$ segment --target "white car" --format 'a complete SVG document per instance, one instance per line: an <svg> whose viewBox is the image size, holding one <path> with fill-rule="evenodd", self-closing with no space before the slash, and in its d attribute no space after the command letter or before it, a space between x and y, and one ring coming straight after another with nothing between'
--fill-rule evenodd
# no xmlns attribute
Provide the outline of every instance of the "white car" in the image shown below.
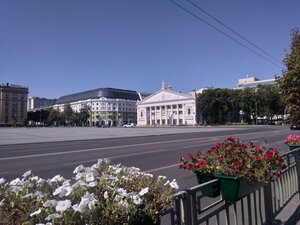
<svg viewBox="0 0 300 225"><path fill-rule="evenodd" d="M134 123L129 123L131 124L126 124L122 126L125 128L131 128L135 126Z"/></svg>

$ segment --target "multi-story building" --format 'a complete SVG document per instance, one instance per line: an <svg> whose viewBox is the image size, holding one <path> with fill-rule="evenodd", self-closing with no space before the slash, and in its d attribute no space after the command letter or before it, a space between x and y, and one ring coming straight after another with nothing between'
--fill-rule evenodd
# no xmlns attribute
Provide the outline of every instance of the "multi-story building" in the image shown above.
<svg viewBox="0 0 300 225"><path fill-rule="evenodd" d="M255 87L259 85L271 85L275 84L275 78L269 79L264 79L264 80L256 78L257 77L250 77L246 76L248 77L240 79L238 81L237 88L239 89Z"/></svg>
<svg viewBox="0 0 300 225"><path fill-rule="evenodd" d="M8 84L4 84L0 85L0 125L2 126L13 125L22 125L27 118L27 105L28 87L23 87L19 85L17 85L6 83Z"/></svg>
<svg viewBox="0 0 300 225"><path fill-rule="evenodd" d="M35 97L28 97L27 106L27 110L29 111L33 111L42 109L46 109L56 104L57 99L51 99Z"/></svg>
<svg viewBox="0 0 300 225"><path fill-rule="evenodd" d="M179 92L173 91L170 87L166 89L163 81L161 90L149 96L143 100L137 103L137 124L138 126L169 125L196 125L196 104L195 93L186 94Z"/></svg>
<svg viewBox="0 0 300 225"><path fill-rule="evenodd" d="M141 94L135 91L118 89L112 88L100 88L96 89L73 94L60 97L52 108L56 108L60 111L64 111L64 104L70 104L74 112L79 112L83 109L87 109L91 115L89 122L92 126L107 124L112 126L121 125L129 123L136 123L136 103L141 100L143 96L147 96L147 94Z"/></svg>

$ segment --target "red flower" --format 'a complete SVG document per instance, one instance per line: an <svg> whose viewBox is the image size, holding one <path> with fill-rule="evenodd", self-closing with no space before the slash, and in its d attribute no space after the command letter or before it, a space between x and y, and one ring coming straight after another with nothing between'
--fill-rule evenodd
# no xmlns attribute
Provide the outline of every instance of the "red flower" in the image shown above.
<svg viewBox="0 0 300 225"><path fill-rule="evenodd" d="M258 161L262 159L261 158L260 156L254 156L254 160Z"/></svg>
<svg viewBox="0 0 300 225"><path fill-rule="evenodd" d="M180 164L179 167L179 169L185 169L185 165L184 164Z"/></svg>
<svg viewBox="0 0 300 225"><path fill-rule="evenodd" d="M193 158L193 154L190 153L186 156L189 158Z"/></svg>
<svg viewBox="0 0 300 225"><path fill-rule="evenodd" d="M204 160L200 160L200 166L202 167L206 167L207 165L207 164Z"/></svg>

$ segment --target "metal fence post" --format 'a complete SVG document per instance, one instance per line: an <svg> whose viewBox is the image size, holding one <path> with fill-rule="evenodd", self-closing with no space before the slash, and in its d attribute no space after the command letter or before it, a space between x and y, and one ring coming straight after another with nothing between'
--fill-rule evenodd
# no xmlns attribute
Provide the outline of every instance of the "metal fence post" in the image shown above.
<svg viewBox="0 0 300 225"><path fill-rule="evenodd" d="M300 148L298 148L298 151L294 152L295 159L296 163L297 176L298 184L298 194L300 198Z"/></svg>
<svg viewBox="0 0 300 225"><path fill-rule="evenodd" d="M271 182L269 182L266 186L265 185L263 189L264 191L264 198L265 210L266 220L266 224L268 224L268 225L273 223L273 204L272 193Z"/></svg>

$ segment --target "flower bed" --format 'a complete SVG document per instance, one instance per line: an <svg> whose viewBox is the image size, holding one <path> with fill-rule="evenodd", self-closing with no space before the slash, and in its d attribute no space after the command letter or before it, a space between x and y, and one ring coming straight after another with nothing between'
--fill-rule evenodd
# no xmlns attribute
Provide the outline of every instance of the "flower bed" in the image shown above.
<svg viewBox="0 0 300 225"><path fill-rule="evenodd" d="M232 137L228 137L224 142L215 144L212 148L207 151L201 151L196 154L188 154L186 158L182 157L181 158L182 163L179 168L191 170L191 171L206 174L211 174L218 173L224 175L236 177L243 179L250 183L275 180L276 178L280 176L280 171L285 168L283 159L280 154L276 149L272 148L267 149L267 148L261 145L245 144Z"/></svg>
<svg viewBox="0 0 300 225"><path fill-rule="evenodd" d="M284 143L290 146L300 146L300 133L297 134L291 135L289 135L284 141Z"/></svg>
<svg viewBox="0 0 300 225"><path fill-rule="evenodd" d="M74 172L75 176L72 180L65 179L59 175L47 180L35 176L29 171L24 174L22 178L18 178L6 184L4 178L0 179L0 225L17 224L41 224L51 225L58 224L62 225L77 224L120 224L129 225L133 223L137 218L142 221L144 217L151 220L155 223L159 222L160 216L172 203L172 195L178 187L175 179L171 182L161 175L155 180L151 174L140 172L138 168L130 168L119 165L110 165L108 159L98 160L98 163L90 167L85 167L81 165L75 168Z"/></svg>
<svg viewBox="0 0 300 225"><path fill-rule="evenodd" d="M217 143L207 151L201 151L195 154L188 154L186 158L181 157L182 164L178 167L181 169L185 169L202 174L207 174L212 176L221 180L221 190L224 198L223 182L222 180L225 176L240 180L244 183L252 184L263 183L274 180L280 177L280 172L286 167L283 159L280 154L276 149L272 148L267 149L267 148L261 145L245 144L230 136L223 142ZM236 198L242 197L239 194Z"/></svg>

